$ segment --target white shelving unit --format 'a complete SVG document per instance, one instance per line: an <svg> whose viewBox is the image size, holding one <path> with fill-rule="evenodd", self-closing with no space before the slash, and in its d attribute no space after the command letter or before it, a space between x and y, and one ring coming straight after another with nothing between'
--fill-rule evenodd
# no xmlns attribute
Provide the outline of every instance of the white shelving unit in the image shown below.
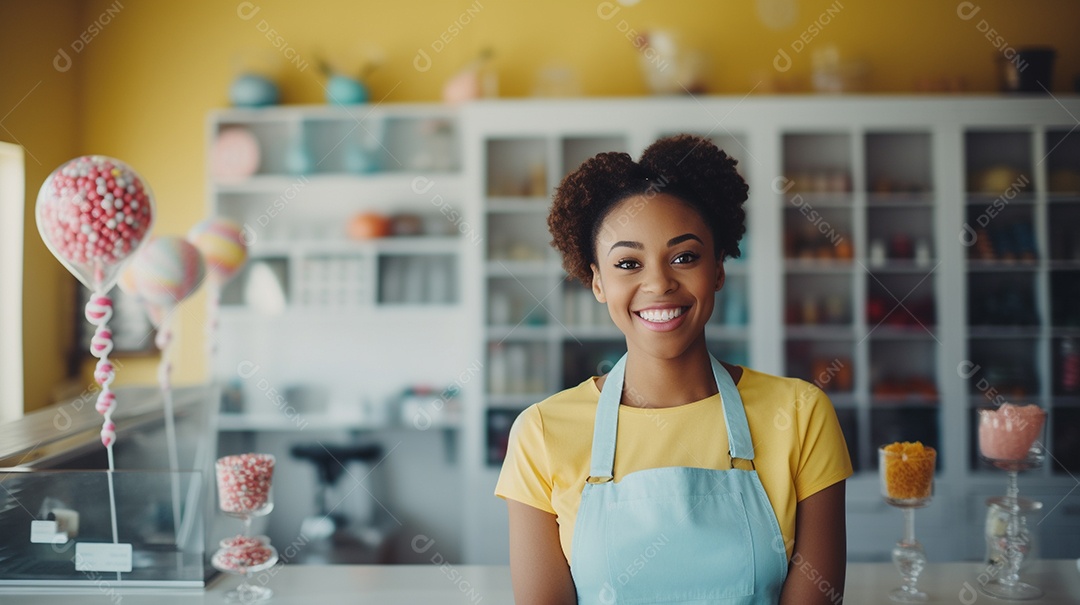
<svg viewBox="0 0 1080 605"><path fill-rule="evenodd" d="M467 294L463 292L464 250L471 242L463 226L476 221L468 215L461 161L459 116L451 107L421 104L346 107L306 106L217 111L209 116L207 138L211 158L220 133L239 128L257 140L259 169L247 178L216 179L213 165L207 165L210 213L242 223L250 254L246 268L224 288L217 336L219 349L212 373L243 405L219 416L222 448L246 448L275 453L285 490L276 490L280 502L268 529L277 544L293 541L304 514L313 514L314 466L288 456L292 444L379 442L388 456L377 467L386 477L410 476L410 481L385 480L382 492L367 477L373 468L347 476L359 484L330 498L343 498L337 512L354 516L383 507L399 522L396 551L409 554L408 540L422 530L438 541L446 557L461 551L462 466L457 462L462 398L443 396L449 386L467 393L456 353L469 338ZM362 213L378 213L410 228L410 234L368 239L350 237L350 221ZM411 419L400 403L407 389L425 389L445 407ZM442 499L423 498L414 491L424 487L440 491Z"/></svg>
<svg viewBox="0 0 1080 605"><path fill-rule="evenodd" d="M601 151L625 151L636 157L658 137L685 131L709 136L737 159L750 187L744 259L727 262L727 282L706 335L717 356L758 370L819 381L836 406L857 470L848 485L849 551L853 560L885 560L901 529L901 515L880 500L874 449L889 441L921 439L940 451L934 503L919 515L920 534L933 561L981 558L985 497L1004 493L1005 476L977 462L973 408L1009 399L1037 403L1049 410L1049 463L1021 476L1022 492L1046 503L1037 541L1043 556L1075 556L1080 537L1080 489L1073 493L1080 465L1080 396L1063 359L1069 343L1080 340L1080 239L1080 134L1074 131L1080 98L753 97L745 98L671 98L481 101L456 110L431 104L226 110L211 115L209 141L226 126L250 129L265 154L259 172L241 183L207 183L212 212L253 225L252 264L267 263L279 280L287 303L282 314L267 316L246 299L243 275L225 293L216 377L235 380L246 361L242 385L253 415L222 418L223 429L294 438L260 379L279 387L298 382L331 385L336 403L306 417L314 430L388 431L408 443L389 460L425 489L439 489L440 504L416 504L422 493L400 494L400 506L461 544L461 559L471 564L507 561L506 506L492 495L509 425L523 408L603 370L622 352L622 336L587 289L567 281L549 241L546 219L553 187L583 160ZM420 381L461 387L460 439L454 464L437 464L424 455L428 434L362 411ZM344 221L360 210L422 213L447 231L361 242L345 239ZM424 293L436 281L438 297L384 295L410 280ZM964 225L979 225L987 214L987 231L971 246ZM304 147L313 160L309 174L292 174ZM377 171L357 158L357 149L370 153ZM1024 190L1007 194L1009 184L1024 176ZM331 292L347 283L349 295Z"/></svg>

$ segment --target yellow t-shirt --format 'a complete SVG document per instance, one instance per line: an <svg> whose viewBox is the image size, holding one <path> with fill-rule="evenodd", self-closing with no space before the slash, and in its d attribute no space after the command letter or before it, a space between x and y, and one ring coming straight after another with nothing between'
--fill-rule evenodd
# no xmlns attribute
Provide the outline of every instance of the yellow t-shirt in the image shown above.
<svg viewBox="0 0 1080 605"><path fill-rule="evenodd" d="M835 411L828 397L817 387L800 379L778 377L744 368L737 386L744 405L755 453L754 464L776 516L791 557L795 526L796 503L852 475L852 466ZM589 471L595 414L600 392L592 378L525 409L512 425L507 453L494 494L557 515L563 552L569 563L575 521L582 490ZM615 482L634 471L671 466L729 469L728 438L719 394L699 401L670 408L639 408L620 405L614 470Z"/></svg>

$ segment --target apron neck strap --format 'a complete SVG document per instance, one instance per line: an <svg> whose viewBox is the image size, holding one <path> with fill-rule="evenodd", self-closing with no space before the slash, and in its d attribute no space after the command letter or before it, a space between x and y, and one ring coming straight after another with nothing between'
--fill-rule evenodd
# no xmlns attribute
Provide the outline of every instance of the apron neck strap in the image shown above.
<svg viewBox="0 0 1080 605"><path fill-rule="evenodd" d="M613 471L617 434L618 414L622 395L627 354L624 354L607 375L597 406L591 456L589 483L601 483L613 480ZM754 452L745 411L737 388L728 371L710 354L710 359L714 378L721 398L729 444L729 456L753 461Z"/></svg>

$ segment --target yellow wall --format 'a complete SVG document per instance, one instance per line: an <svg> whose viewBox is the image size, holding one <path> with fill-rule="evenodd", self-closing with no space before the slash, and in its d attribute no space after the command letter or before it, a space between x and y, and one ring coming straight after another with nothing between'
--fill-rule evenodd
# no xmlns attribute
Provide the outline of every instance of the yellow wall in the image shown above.
<svg viewBox="0 0 1080 605"><path fill-rule="evenodd" d="M41 2L7 3L0 12L0 66L0 139L22 145L25 149L26 193L25 225L24 310L23 330L24 338L25 406L28 411L51 401L54 387L62 382L67 372L74 318L73 301L75 282L46 249L36 230L33 210L38 187L54 167L77 155L79 134L80 71L77 64L63 72L55 69L53 63L58 48L67 46L77 34L77 0L52 0Z"/></svg>
<svg viewBox="0 0 1080 605"><path fill-rule="evenodd" d="M1073 75L1080 72L1080 39L1073 31L1080 20L1080 4L1069 0L951 2L947 1L791 0L799 12L791 23L772 30L761 22L756 7L762 2L703 0L641 0L632 6L586 0L511 0L358 2L353 0L152 2L148 0L95 0L77 4L76 31L85 31L111 7L118 10L78 59L83 73L78 123L82 129L79 151L114 155L134 165L151 183L158 197L158 234L181 234L205 215L204 168L204 122L208 110L227 104L226 92L239 58L262 53L281 63L279 76L285 103L318 103L323 101L322 80L315 63L316 51L336 60L358 55L367 45L382 48L387 62L369 78L374 98L392 101L437 101L444 80L487 45L494 48L504 96L528 96L538 69L556 63L576 70L584 94L592 96L641 95L646 89L638 65L639 55L623 31L668 28L681 32L686 45L703 48L709 56L708 92L740 95L778 84L807 88L812 52L834 44L845 57L865 59L871 67L869 86L872 92L908 92L919 78L963 76L970 91L990 92L996 89L995 59L1000 53L982 30L994 28L1008 47L1047 43L1059 49L1054 90L1071 90ZM203 297L184 305L176 383L192 382L202 378ZM23 79L49 71L56 42L8 55ZM120 375L119 382L152 382L153 362L131 360ZM56 307L41 309L37 321L27 320L26 333L42 335L46 317L62 313ZM55 373L45 364L27 364L32 383L47 383ZM38 107L12 117L21 128L38 129L35 118L46 110ZM779 48L792 57L791 69L780 74L773 68ZM60 5L59 28L71 29L72 3ZM431 57L431 69L420 73L413 66L420 48ZM41 28L21 28L4 15L4 28L16 34ZM46 171L37 171L26 187L35 192ZM277 45L265 36L271 28L277 35ZM303 67L289 65L287 54ZM0 11L13 11L9 2Z"/></svg>

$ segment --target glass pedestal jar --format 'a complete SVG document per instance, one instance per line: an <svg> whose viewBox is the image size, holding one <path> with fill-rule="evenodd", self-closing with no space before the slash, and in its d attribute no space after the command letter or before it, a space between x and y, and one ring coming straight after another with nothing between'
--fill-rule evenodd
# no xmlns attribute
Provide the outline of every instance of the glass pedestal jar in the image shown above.
<svg viewBox="0 0 1080 605"><path fill-rule="evenodd" d="M987 511L985 530L986 554L986 562L992 569L1001 569L1007 564L1008 542L1007 542L1012 503L1006 497L994 497L986 499ZM1030 561L1037 553L1033 530L1029 526L1027 516L1042 509L1042 503L1026 498L1017 498L1016 505L1018 509L1017 525L1018 549L1021 555L1020 570L1025 569Z"/></svg>

